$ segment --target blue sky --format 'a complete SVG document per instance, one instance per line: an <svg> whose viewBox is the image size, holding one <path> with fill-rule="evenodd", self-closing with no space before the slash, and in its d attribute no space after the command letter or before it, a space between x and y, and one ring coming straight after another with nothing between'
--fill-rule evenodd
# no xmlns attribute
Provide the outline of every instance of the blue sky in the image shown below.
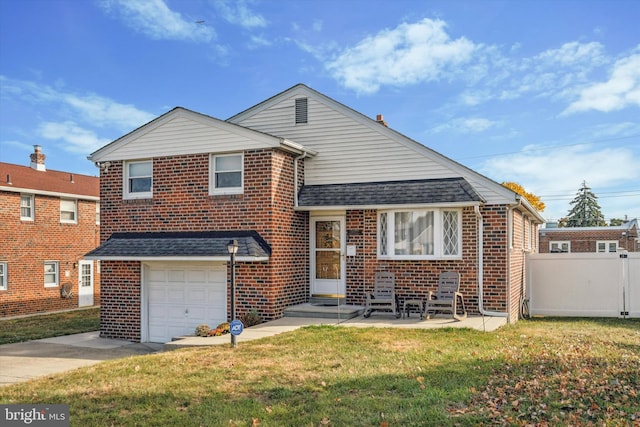
<svg viewBox="0 0 640 427"><path fill-rule="evenodd" d="M99 172L85 157L95 150L179 105L223 120L301 82L370 117L383 114L390 127L495 180L514 181L541 197L548 206L542 215L550 221L565 216L583 179L593 189L606 218L640 217L640 2L633 0L585 1L452 1L170 0L0 0L0 161L27 165L35 143L43 146L48 168L95 175Z"/></svg>

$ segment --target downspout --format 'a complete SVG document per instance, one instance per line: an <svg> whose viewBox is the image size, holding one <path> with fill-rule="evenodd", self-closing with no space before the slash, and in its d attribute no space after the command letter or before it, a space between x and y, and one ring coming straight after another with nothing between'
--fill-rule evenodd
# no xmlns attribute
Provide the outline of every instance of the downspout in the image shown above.
<svg viewBox="0 0 640 427"><path fill-rule="evenodd" d="M484 309L483 304L483 251L483 218L480 212L479 206L475 204L474 210L478 223L477 255L478 261L478 271L477 275L478 287L478 304L480 313L483 315L498 317L508 317L508 312L502 312L488 311Z"/></svg>
<svg viewBox="0 0 640 427"><path fill-rule="evenodd" d="M298 206L298 161L303 159L307 156L307 152L303 151L302 155L299 156L295 158L294 163L294 205L296 209Z"/></svg>

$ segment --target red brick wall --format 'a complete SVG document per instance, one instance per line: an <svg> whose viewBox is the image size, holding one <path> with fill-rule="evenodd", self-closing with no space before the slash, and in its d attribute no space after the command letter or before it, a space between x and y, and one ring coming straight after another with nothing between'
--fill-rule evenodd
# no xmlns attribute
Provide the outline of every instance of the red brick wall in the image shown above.
<svg viewBox="0 0 640 427"><path fill-rule="evenodd" d="M596 253L596 241L618 241L618 249L625 249L631 252L637 252L637 246L634 241L638 237L636 228L627 231L627 235L622 236L622 230L618 229L609 230L605 229L572 231L569 227L561 230L555 229L541 229L539 241L539 253L549 253L549 245L551 241L570 241L572 245L570 249L572 253Z"/></svg>
<svg viewBox="0 0 640 427"><path fill-rule="evenodd" d="M243 230L255 230L271 245L273 252L269 262L240 262L236 267L237 316L255 308L265 320L280 318L286 306L306 301L308 297L308 222L306 213L294 211L294 156L278 150L245 150L244 157L244 193L239 195L213 196L208 195L209 171L209 154L202 154L157 158L153 162L153 198L142 200L122 200L122 162L112 162L108 170L102 170L101 182L102 240L106 240L113 232ZM123 339L140 340L139 333L131 333L129 327L117 326L123 322L139 329L139 309L134 318L128 305L120 305L121 298L140 307L140 265L135 271L129 263L109 263L109 278L103 273L102 297L102 311L109 314L103 316L101 329L104 336ZM133 288L123 296L121 276L127 278L125 288Z"/></svg>
<svg viewBox="0 0 640 427"><path fill-rule="evenodd" d="M4 317L78 308L78 279L79 271L76 263L88 252L95 248L99 242L99 227L96 223L95 201L78 200L78 224L60 223L60 201L59 197L34 195L35 221L24 221L20 219L20 193L8 192L0 192L0 261L8 262L8 289L0 292L0 317ZM44 261L59 261L59 284L72 283L73 298L61 298L60 287L44 288ZM100 305L100 278L94 263L94 305Z"/></svg>
<svg viewBox="0 0 640 427"><path fill-rule="evenodd" d="M347 303L364 305L366 293L373 289L374 276L377 271L392 271L396 277L396 289L402 299L411 296L426 298L428 292L437 290L438 277L441 272L450 270L461 272L461 291L464 295L467 308L471 313L478 313L478 291L477 220L473 208L464 208L462 218L462 252L463 256L461 260L379 260L377 256L377 210L356 210L347 212L347 245L356 245L356 256L347 257ZM480 208L484 221L484 309L494 311L506 311L507 279L507 241L506 208L502 206Z"/></svg>

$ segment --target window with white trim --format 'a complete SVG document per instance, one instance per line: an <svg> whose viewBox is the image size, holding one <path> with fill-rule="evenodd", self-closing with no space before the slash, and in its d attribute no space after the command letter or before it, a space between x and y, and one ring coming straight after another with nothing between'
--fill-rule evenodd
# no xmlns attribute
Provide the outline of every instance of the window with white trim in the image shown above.
<svg viewBox="0 0 640 427"><path fill-rule="evenodd" d="M550 241L549 244L549 252L552 253L570 253L571 251L571 246L570 241Z"/></svg>
<svg viewBox="0 0 640 427"><path fill-rule="evenodd" d="M60 199L60 223L77 223L77 201L70 199Z"/></svg>
<svg viewBox="0 0 640 427"><path fill-rule="evenodd" d="M415 209L408 210L380 211L378 217L378 256L382 258L395 259L423 259L460 258L462 242L461 211L449 209Z"/></svg>
<svg viewBox="0 0 640 427"><path fill-rule="evenodd" d="M20 210L21 220L30 221L34 221L34 196L27 194L22 194L20 201Z"/></svg>
<svg viewBox="0 0 640 427"><path fill-rule="evenodd" d="M100 225L100 202L96 202L95 206L96 218L96 225Z"/></svg>
<svg viewBox="0 0 640 427"><path fill-rule="evenodd" d="M124 169L124 189L123 194L125 199L148 198L152 198L153 164L152 160L146 160L144 161L135 161L125 162Z"/></svg>
<svg viewBox="0 0 640 427"><path fill-rule="evenodd" d="M44 287L57 287L59 283L59 263L56 261L44 261Z"/></svg>
<svg viewBox="0 0 640 427"><path fill-rule="evenodd" d="M616 253L618 249L618 241L597 241L596 244L596 252L599 253Z"/></svg>
<svg viewBox="0 0 640 427"><path fill-rule="evenodd" d="M8 267L8 263L6 262L0 262L0 290L7 290L8 288L7 271Z"/></svg>
<svg viewBox="0 0 640 427"><path fill-rule="evenodd" d="M234 153L236 154L215 155L211 155L210 162L210 194L243 194L243 154Z"/></svg>

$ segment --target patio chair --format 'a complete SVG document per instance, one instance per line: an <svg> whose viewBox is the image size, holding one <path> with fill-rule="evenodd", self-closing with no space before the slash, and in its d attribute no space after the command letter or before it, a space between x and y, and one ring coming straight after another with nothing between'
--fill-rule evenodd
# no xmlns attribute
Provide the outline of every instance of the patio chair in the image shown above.
<svg viewBox="0 0 640 427"><path fill-rule="evenodd" d="M467 313L465 308L463 296L459 291L460 281L460 274L457 272L442 272L439 277L438 288L436 292L429 291L425 306L426 319L430 318L431 314L435 314L439 312L451 313L454 319L461 320L467 317Z"/></svg>
<svg viewBox="0 0 640 427"><path fill-rule="evenodd" d="M395 293L395 277L393 273L387 272L379 272L375 274L374 289L372 293L367 294L366 299L366 305L363 317L368 318L373 311L390 311L396 318L400 318L401 314L398 299Z"/></svg>

